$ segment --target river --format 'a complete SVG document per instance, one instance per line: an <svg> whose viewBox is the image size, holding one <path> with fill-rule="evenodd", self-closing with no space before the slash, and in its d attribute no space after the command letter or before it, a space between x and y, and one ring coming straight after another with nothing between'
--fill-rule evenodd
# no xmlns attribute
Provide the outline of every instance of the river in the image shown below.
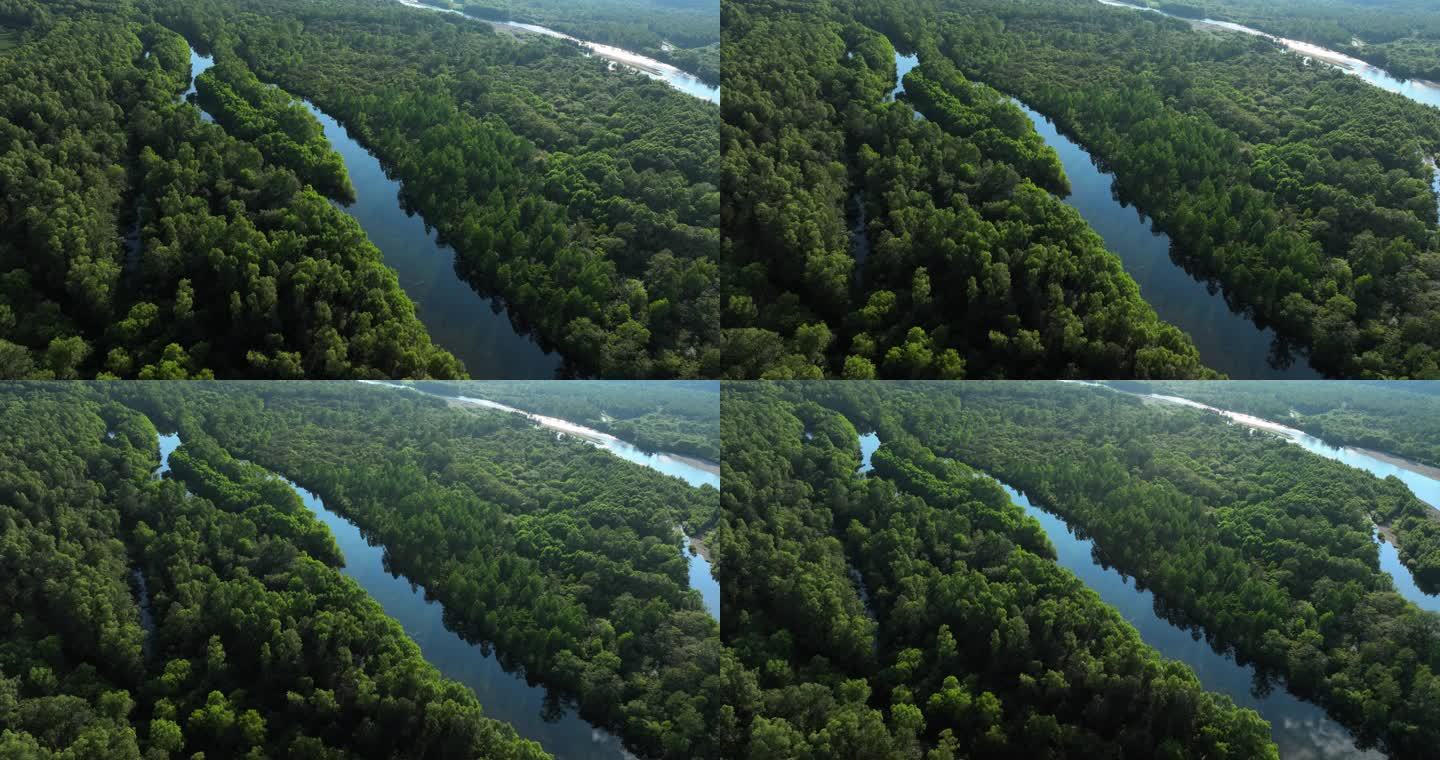
<svg viewBox="0 0 1440 760"><path fill-rule="evenodd" d="M1307 42L1277 36L1237 23L1206 18L1197 19L1178 16L1155 9L1112 0L1097 0L1102 4L1113 7L1150 12L1192 23L1265 38L1280 45L1293 52L1325 63L1356 76L1373 85L1423 104L1440 107L1440 83L1423 80L1405 80L1393 76L1384 70L1360 59Z"/></svg>
<svg viewBox="0 0 1440 760"><path fill-rule="evenodd" d="M1117 570L1104 564L1093 540L1078 538L1064 519L1035 505L1022 493L997 480L1013 502L1038 521L1056 550L1058 564L1070 571L1136 628L1144 642L1168 659L1184 662L1194 671L1205 689L1229 696L1239 706L1254 709L1271 724L1272 734L1284 760L1384 760L1382 753L1358 750L1349 731L1329 718L1320 707L1291 695L1281 684L1259 682L1254 667L1239 664L1231 653L1218 653L1203 636L1170 622L1159 614L1154 595ZM861 459L860 473L871 470L870 459L880 444L879 437L872 433L860 437Z"/></svg>
<svg viewBox="0 0 1440 760"><path fill-rule="evenodd" d="M648 452L611 434L562 419L539 414L485 399L458 395L455 400L469 404L522 415L539 425L586 441L623 459L681 479L693 486L710 485L718 490L720 486L719 465L683 455L663 452Z"/></svg>
<svg viewBox="0 0 1440 760"><path fill-rule="evenodd" d="M445 627L442 604L425 598L425 588L388 570L383 547L370 542L356 525L328 508L318 496L277 475L298 493L307 508L332 532L346 562L340 572L354 580L380 604L386 614L400 623L408 635L418 644L424 657L446 677L462 683L476 693L486 716L510 724L521 736L536 741L559 760L634 760L616 736L587 722L541 687L528 684L522 674L507 672L489 648L469 643ZM180 443L178 435L161 436L161 465L156 474L169 471L168 457Z"/></svg>
<svg viewBox="0 0 1440 760"><path fill-rule="evenodd" d="M1042 139L1055 150L1073 188L1066 199L1102 238L1107 249L1119 257L1126 272L1138 283L1142 298L1155 309L1160 318L1184 331L1194 341L1203 364L1234 379L1307 379L1320 377L1300 352L1283 344L1273 330L1256 325L1247 315L1231 309L1219 287L1196 279L1171 257L1172 243L1167 234L1154 230L1148 219L1116 198L1114 174L1102 171L1087 151L1065 135L1045 116L1012 97L1012 101L1031 120ZM895 56L900 79L888 99L903 92L903 75L919 63L915 55L903 55L897 50ZM857 244L864 242L857 229Z"/></svg>
<svg viewBox="0 0 1440 760"><path fill-rule="evenodd" d="M696 487L707 485L720 489L720 469L717 463L678 454L665 452L648 452L611 434L559 418L534 413L487 399L462 395L449 396L422 390L410 385L381 381L358 381L364 384L414 392L433 397L525 416L539 426L555 430L558 434L570 435L602 448L623 459L680 479Z"/></svg>
<svg viewBox="0 0 1440 760"><path fill-rule="evenodd" d="M402 289L416 305L416 313L435 343L457 356L472 376L502 379L554 378L562 367L561 356L542 350L533 337L517 331L501 301L480 295L455 272L453 248L439 242L437 233L419 216L406 211L400 203L400 182L389 177L378 159L356 141L342 125L306 99L298 99L320 123L329 142L342 157L356 192L356 200L348 205L334 203L353 217L381 252L385 264L397 272ZM184 98L195 92L194 78L213 65L213 58L199 54L191 47L192 79ZM214 119L201 108L202 119L214 123Z"/></svg>
<svg viewBox="0 0 1440 760"><path fill-rule="evenodd" d="M1284 349L1272 329L1259 327L1247 316L1230 308L1220 288L1195 278L1171 257L1172 241L1167 235L1154 229L1145 215L1121 202L1114 191L1115 176L1100 169L1089 153L1076 142L1062 134L1051 120L1019 101L1011 99L1032 122L1040 135L1057 153L1073 190L1064 200L1077 210L1104 240L1107 249L1119 256L1127 273L1138 283L1142 298L1155 309L1160 318L1184 331L1194 341L1203 364L1236 379L1306 379L1320 377L1303 356Z"/></svg>
<svg viewBox="0 0 1440 760"><path fill-rule="evenodd" d="M706 83L694 76L670 64L627 50L609 45L587 41L536 24L491 20L469 15L457 10L429 5L418 0L396 0L407 7L459 15L472 20L489 24L497 28L560 39L576 44L591 53L663 82L683 93L718 105L720 101L720 88Z"/></svg>
<svg viewBox="0 0 1440 760"><path fill-rule="evenodd" d="M1000 482L1012 501L1040 523L1057 552L1057 562L1077 576L1139 631L1142 639L1166 658L1183 661L1195 671L1205 689L1228 695L1239 706L1253 709L1272 724L1272 736L1285 760L1319 760L1333 758L1357 758L1380 760L1385 756L1375 751L1359 751L1349 730L1330 719L1319 706L1298 699L1279 684L1268 684L1257 694L1257 673L1252 666L1238 664L1232 654L1216 652L1202 635L1198 640L1192 630L1175 625L1158 614L1154 595L1115 569L1105 566L1092 540L1078 538L1063 519L1033 504L1024 494Z"/></svg>
<svg viewBox="0 0 1440 760"><path fill-rule="evenodd" d="M569 435L608 451L623 459L680 479L692 486L720 488L720 468L717 463L667 452L648 452L611 434L562 419L533 413L487 399L467 396L447 396L426 391L408 385L379 381L358 381L364 384L414 392L452 402L471 405L524 416L538 426L556 431L557 436ZM690 586L700 592L706 608L716 620L720 619L720 590L709 557L694 544L703 540L703 536L690 537L680 525L681 551L688 561Z"/></svg>
<svg viewBox="0 0 1440 760"><path fill-rule="evenodd" d="M1394 476L1403 482L1423 502L1440 510L1440 481L1429 474L1423 465L1389 455L1382 457L1360 449L1333 445L1303 431L1266 419L1222 409L1181 397L1158 394L1132 394L1156 401L1186 406L1220 415L1237 424L1271 433L1312 453L1370 473L1379 478ZM1424 610L1440 613L1440 595L1425 593L1417 586L1409 569L1400 561L1397 549L1377 534L1376 539L1379 544L1381 569L1392 577L1398 593ZM1100 386L1117 392L1132 393L1110 386Z"/></svg>

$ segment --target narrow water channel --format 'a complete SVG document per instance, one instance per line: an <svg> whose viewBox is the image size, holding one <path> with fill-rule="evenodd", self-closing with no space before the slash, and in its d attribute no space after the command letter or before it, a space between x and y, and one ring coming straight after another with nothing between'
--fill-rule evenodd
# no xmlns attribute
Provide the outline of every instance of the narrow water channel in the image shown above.
<svg viewBox="0 0 1440 760"><path fill-rule="evenodd" d="M298 99L320 123L329 142L342 157L357 195L351 205L334 204L357 220L368 237L381 252L385 264L397 272L402 289L416 305L417 316L435 342L462 360L470 376L492 378L554 378L561 369L562 358L539 347L533 336L519 333L499 299L481 296L456 273L454 249L439 242L437 233L419 216L406 211L400 203L400 182L389 177L378 159L356 141L342 125L306 99ZM195 78L214 65L213 57L202 55L191 47L191 83L181 98L188 100L195 91ZM214 124L214 118L197 104L203 120Z"/></svg>
<svg viewBox="0 0 1440 760"><path fill-rule="evenodd" d="M1127 273L1138 283L1142 298L1154 308L1161 319L1176 326L1192 338L1204 364L1235 379L1306 379L1320 377L1304 357L1284 350L1272 329L1258 327L1250 318L1231 309L1219 287L1194 278L1171 257L1172 242L1168 235L1155 230L1146 216L1117 199L1114 175L1101 170L1088 152L1077 143L1064 135L1049 118L1013 98L1040 135L1057 153L1073 190L1064 201L1076 209L1104 240L1107 249L1119 256Z"/></svg>
<svg viewBox="0 0 1440 760"><path fill-rule="evenodd" d="M682 553L686 556L688 563L688 574L690 586L700 591L705 608L716 620L720 620L719 584L714 575L711 561L697 539L685 534L682 529Z"/></svg>
<svg viewBox="0 0 1440 760"><path fill-rule="evenodd" d="M1231 653L1218 653L1199 631L1177 626L1161 616L1153 593L1103 562L1093 540L1079 538L1064 519L1033 504L1024 494L985 473L979 473L994 480L1025 513L1037 520L1056 549L1058 564L1073 573L1136 628L1143 641L1166 658L1186 663L1196 673L1204 689L1228 695L1237 705L1255 710L1272 725L1272 736L1285 760L1384 760L1379 752L1359 750L1349 730L1330 719L1320 707L1293 696L1281 685L1259 679L1254 667L1239 664ZM874 432L860 436L861 464L857 471L864 474L872 469L871 459L881 442ZM852 569L852 579L858 582L864 599L863 582Z"/></svg>
<svg viewBox="0 0 1440 760"><path fill-rule="evenodd" d="M1248 316L1231 309L1219 287L1192 277L1171 255L1172 241L1166 234L1156 231L1145 216L1117 198L1114 175L1101 170L1089 153L1076 142L1062 134L1050 119L1012 97L1012 102L1031 120L1042 139L1056 151L1073 189L1064 201L1076 209L1101 237L1107 249L1118 255L1126 272L1137 282L1142 298L1154 308L1161 319L1181 329L1194 341L1203 364L1236 379L1307 379L1320 377L1300 352L1285 345L1271 329L1258 327ZM899 80L887 99L892 100L903 91L903 76L919 63L916 55L902 55L898 50L894 53ZM856 230L857 247L861 242L863 230Z"/></svg>
<svg viewBox="0 0 1440 760"><path fill-rule="evenodd" d="M1347 758L1383 760L1382 753L1357 749L1350 731L1327 717L1322 708L1293 696L1280 684L1262 684L1253 667L1239 664L1230 653L1218 654L1198 632L1172 624L1157 613L1157 602L1151 591L1139 588L1138 583L1104 564L1092 540L1078 538L1063 519L1034 505L1024 494L996 480L1016 504L1038 521L1056 549L1058 563L1073 573L1138 630L1143 640L1166 658L1184 662L1194 670L1205 689L1228 695L1239 706L1253 709L1272 724L1272 735L1284 760L1321 760Z"/></svg>
<svg viewBox="0 0 1440 760"><path fill-rule="evenodd" d="M562 366L561 356L542 349L532 336L518 332L501 300L483 297L456 273L454 249L439 242L437 233L418 215L405 211L400 202L401 183L387 175L379 159L358 143L339 122L308 101L300 100L322 125L326 138L342 157L357 193L354 203L340 206L358 221L368 237L381 250L386 264L397 272L402 288L416 305L417 315L435 342L462 360L470 376L496 379L554 378Z"/></svg>
<svg viewBox="0 0 1440 760"><path fill-rule="evenodd" d="M445 626L442 603L426 599L424 587L390 571L383 547L366 539L358 526L328 508L318 496L283 478L301 498L307 508L330 529L346 561L343 572L361 585L419 646L424 657L446 677L458 681L474 691L487 716L511 724L521 736L537 741L559 760L621 760L632 757L614 735L587 722L542 687L528 684L522 674L507 672L489 648L469 643Z"/></svg>
<svg viewBox="0 0 1440 760"><path fill-rule="evenodd" d="M537 741L558 760L635 760L616 736L585 721L559 699L552 697L544 687L529 685L521 674L507 672L489 648L468 643L444 625L442 604L425 598L425 588L389 570L383 547L368 540L357 526L328 508L317 495L276 474L299 495L305 506L331 531L346 563L341 572L354 580L380 604L386 614L397 621L420 648L424 657L446 677L468 686L476 694L486 716L511 724L521 736ZM169 471L169 455L181 444L178 435L162 435L160 439L161 463L155 476Z"/></svg>

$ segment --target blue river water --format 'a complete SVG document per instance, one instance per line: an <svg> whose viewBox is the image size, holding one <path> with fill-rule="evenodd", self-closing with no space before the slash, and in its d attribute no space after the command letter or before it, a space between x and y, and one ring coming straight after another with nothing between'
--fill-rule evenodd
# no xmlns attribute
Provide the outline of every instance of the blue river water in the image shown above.
<svg viewBox="0 0 1440 760"><path fill-rule="evenodd" d="M587 41L538 25L518 22L496 21L469 15L455 9L438 7L418 0L398 0L401 4L412 8L453 14L492 25L497 28L544 36L567 41L582 47L590 53L611 61L613 67L618 64L665 83L680 92L718 105L720 101L720 87L706 83L673 65L618 47Z"/></svg>
<svg viewBox="0 0 1440 760"><path fill-rule="evenodd" d="M1142 639L1166 658L1182 661L1192 667L1205 689L1226 694L1239 706L1253 709L1272 724L1272 737L1286 760L1319 760L1327 758L1359 758L1381 760L1381 753L1357 749L1350 731L1327 717L1322 708L1293 696L1280 684L1262 684L1252 666L1238 664L1232 653L1218 653L1199 632L1175 625L1157 613L1155 595L1115 569L1105 565L1093 540L1078 538L1063 519L1032 503L1024 494L1000 482L1010 499L1039 522L1056 549L1058 563L1075 574L1138 630Z"/></svg>
<svg viewBox="0 0 1440 760"><path fill-rule="evenodd" d="M396 271L402 288L416 306L416 313L435 343L457 356L473 378L555 378L562 365L561 357L540 347L533 336L520 332L499 299L480 295L456 273L454 249L439 242L438 235L421 217L406 210L400 202L400 182L389 177L378 159L354 139L346 128L306 99L299 100L322 125L325 136L342 158L357 195L352 204L334 204L351 215L381 252L385 264ZM214 64L213 57L202 55L191 47L191 84L182 97L187 98L195 92L194 79ZM214 123L214 118L200 107L202 120ZM138 229L134 243L138 251Z"/></svg>
<svg viewBox="0 0 1440 760"><path fill-rule="evenodd" d="M446 677L462 683L474 691L487 716L511 724L521 736L538 742L559 760L634 760L617 737L583 720L561 700L552 697L545 688L529 684L523 675L506 671L489 648L469 643L444 625L442 604L426 598L425 588L390 570L383 546L368 540L357 526L332 510L315 494L281 477L301 498L305 506L332 532L346 562L340 572L354 580L381 605L387 615L399 622L409 636L418 644L424 657ZM162 459L156 475L169 471L169 455L181 444L178 435L162 435L160 441Z"/></svg>
<svg viewBox="0 0 1440 760"><path fill-rule="evenodd" d="M1064 201L1076 209L1104 241L1106 248L1117 255L1127 273L1137 282L1142 297L1162 319L1188 334L1198 349L1202 363L1235 379L1305 379L1318 377L1301 352L1283 346L1272 329L1259 327L1246 315L1231 309L1219 287L1193 277L1171 257L1172 239L1153 228L1147 217L1117 199L1114 174L1103 171L1084 148L1064 134L1044 115L1012 98L1015 105L1029 118L1043 140L1055 150L1072 187ZM895 59L899 80L888 100L903 92L903 76L919 64L917 55L903 55L896 50ZM856 230L857 244L864 244L862 231Z"/></svg>
<svg viewBox="0 0 1440 760"><path fill-rule="evenodd" d="M1273 738L1285 760L1382 760L1384 756L1376 751L1358 749L1349 730L1329 718L1320 707L1290 694L1283 685L1259 678L1253 666L1239 664L1232 653L1215 651L1201 631L1173 624L1159 612L1153 592L1139 587L1138 582L1106 564L1092 539L1079 538L1065 520L1034 503L1023 493L997 480L1013 502L1038 521L1057 552L1057 562L1080 579L1135 627L1143 640L1164 657L1186 663L1194 671L1205 689L1229 696L1239 706L1254 709L1271 724ZM876 433L860 436L861 462L859 473L871 471L871 458L881 443Z"/></svg>

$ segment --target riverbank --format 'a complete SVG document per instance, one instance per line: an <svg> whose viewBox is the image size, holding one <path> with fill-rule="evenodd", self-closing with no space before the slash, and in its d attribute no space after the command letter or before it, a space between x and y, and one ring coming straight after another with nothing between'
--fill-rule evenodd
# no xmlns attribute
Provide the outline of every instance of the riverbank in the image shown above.
<svg viewBox="0 0 1440 760"><path fill-rule="evenodd" d="M379 251L384 265L395 272L401 289L414 306L415 314L434 343L461 360L469 374L490 378L552 378L561 373L563 361L560 355L541 346L535 336L518 328L501 298L481 296L455 271L455 250L439 241L438 233L424 219L401 206L401 183L389 176L377 156L352 136L349 129L306 98L291 95L317 120L327 141L340 157L357 193L347 204L331 199L331 204L354 219ZM202 55L190 44L191 82L181 97L199 109L202 120L214 123L213 117L194 99L196 78L215 64L213 56Z"/></svg>
<svg viewBox="0 0 1440 760"><path fill-rule="evenodd" d="M1433 466L1406 459L1397 455L1360 447L1343 446L1344 449L1355 452L1361 455L1371 457L1408 471L1433 479L1440 481L1440 467ZM1431 504L1439 509L1440 504ZM1440 518L1440 513L1437 513L1437 518Z"/></svg>
<svg viewBox="0 0 1440 760"><path fill-rule="evenodd" d="M579 46L592 54L628 68L651 78L663 81L682 93L718 104L720 100L720 87L705 82L696 75L671 64L631 51L611 45L584 40L537 24L489 19L471 15L456 9L420 0L397 0L401 5L417 9L454 14L470 20L487 24L516 36L526 33L563 40Z"/></svg>

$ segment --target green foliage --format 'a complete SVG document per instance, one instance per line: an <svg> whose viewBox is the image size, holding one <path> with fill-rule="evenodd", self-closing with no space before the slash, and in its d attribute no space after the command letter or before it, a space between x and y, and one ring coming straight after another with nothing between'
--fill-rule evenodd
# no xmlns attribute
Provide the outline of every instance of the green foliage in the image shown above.
<svg viewBox="0 0 1440 760"><path fill-rule="evenodd" d="M231 135L253 143L271 163L292 169L300 179L311 184L323 193L342 202L354 201L355 194L342 158L330 146L319 123L302 104L283 91L260 82L242 62L227 57L196 78L197 100Z"/></svg>
<svg viewBox="0 0 1440 760"><path fill-rule="evenodd" d="M1121 616L1054 561L1055 552L1038 523L1024 515L995 483L926 442L950 434L961 410L952 400L960 384L780 383L727 385L724 389L722 526L711 541L722 587L725 692L735 718L725 729L727 757L927 758L980 757L1154 757L1159 747L1172 757L1277 758L1267 723L1222 696L1206 692L1186 665L1161 659ZM855 474L859 458L856 426L878 427L884 442L867 477Z"/></svg>
<svg viewBox="0 0 1440 760"><path fill-rule="evenodd" d="M663 451L693 456L719 462L719 387L715 382L645 381L567 383L539 383L523 381L454 382L417 382L415 387L449 396L477 396L531 412L572 421L588 427L610 433L646 451Z"/></svg>
<svg viewBox="0 0 1440 760"><path fill-rule="evenodd" d="M255 466L287 475L385 546L389 564L445 604L447 625L471 641L492 645L502 661L577 703L583 717L616 731L633 751L650 758L719 758L712 731L721 705L717 626L690 585L678 525L701 530L715 523L720 494L624 461L581 441L536 428L517 415L470 406L455 408L443 399L357 384L305 382L249 385L200 383L127 383L110 391L163 424L176 425L185 444L172 455L172 469L190 487L214 494L216 513L252 526L279 525L261 536L297 536L301 544L286 540L301 561L324 568L304 555L312 541L301 520L292 525L281 493L268 494ZM241 658L227 637L223 654L225 673L251 672L254 660ZM203 680L204 642L186 685ZM254 544L260 537L232 534L229 543ZM263 710L269 738L279 736L272 717ZM423 720L425 716L401 709L404 719ZM264 636L273 650L284 643Z"/></svg>
<svg viewBox="0 0 1440 760"><path fill-rule="evenodd" d="M134 16L134 6L108 4L80 12L56 4L54 13L67 15L27 45L27 55L0 57L0 181L5 190L0 213L0 372L8 376L189 378L213 376L457 377L464 371L453 356L433 345L398 282L353 219L298 182L291 170L266 162L261 150L200 119L196 108L177 99L188 80L189 54L184 40L172 31ZM134 242L122 241L120 230L131 230Z"/></svg>
<svg viewBox="0 0 1440 760"><path fill-rule="evenodd" d="M402 202L425 218L456 251L456 271L483 294L503 297L522 325L566 357L568 372L608 377L694 377L719 375L718 218L716 108L633 72L615 71L568 43L531 34L519 39L478 21L405 7L391 0L336 0L298 5L278 0L162 4L160 19L209 48L234 51L260 80L308 98L339 121L403 183Z"/></svg>
<svg viewBox="0 0 1440 760"><path fill-rule="evenodd" d="M1075 210L1045 189L1063 193L1069 188L1054 151L1046 147L1022 112L993 89L969 81L926 39L918 49L924 64L906 79L906 96L927 118L917 120L913 107L888 101L896 76L893 46L881 33L824 3L728 2L722 4L725 63L722 126L725 257L724 350L728 377L880 376L894 378L985 377L1210 377L1189 337L1157 318L1119 262ZM907 14L917 24L932 14Z"/></svg>
<svg viewBox="0 0 1440 760"><path fill-rule="evenodd" d="M1313 42L1366 61L1386 70L1397 78L1440 80L1440 16L1434 4L1423 0L1305 0L1301 2L1277 3L1266 0L1188 0L1184 3L1159 2L1161 10L1193 18L1204 17L1238 22L1279 36Z"/></svg>
<svg viewBox="0 0 1440 760"><path fill-rule="evenodd" d="M1049 383L966 383L962 384L829 384L802 394L880 431L885 444L875 456L875 471L888 478L909 455L912 438L945 464L949 458L994 475L1047 505L1094 542L1106 561L1153 592L1170 620L1183 627L1199 627L1213 644L1285 683L1294 694L1323 706L1331 717L1352 730L1361 746L1379 746L1393 758L1425 757L1436 744L1440 713L1440 618L1403 600L1380 567L1373 527L1412 520L1433 524L1432 511L1396 479L1380 479L1262 433L1228 424L1220 416L1103 390ZM1433 541L1433 537L1400 533L1402 553L1408 540ZM871 596L883 607L888 597L877 584ZM894 538L880 546L911 545ZM843 453L853 462L855 453L848 443Z"/></svg>
<svg viewBox="0 0 1440 760"><path fill-rule="evenodd" d="M719 84L719 27L718 6L708 0L423 0L434 6L461 10L477 18L534 23L590 41L622 47L674 65L711 84Z"/></svg>
<svg viewBox="0 0 1440 760"><path fill-rule="evenodd" d="M323 198L352 196L344 166L316 122L289 94L306 95L338 118L403 182L403 203L424 216L457 251L457 273L484 294L503 297L522 328L565 355L567 373L624 377L718 376L718 142L714 107L633 72L614 70L557 39L496 33L488 24L404 7L390 0L158 2L140 4L48 3L58 20L34 32L24 55L0 55L0 306L0 374L29 376L208 377L460 377L464 367L430 340L409 298L354 220ZM219 63L197 81L199 99L220 121L209 125L179 95L189 82L186 40L215 53Z"/></svg>
<svg viewBox="0 0 1440 760"><path fill-rule="evenodd" d="M361 588L270 527L262 505L243 510L189 493L178 480L151 478L157 461L155 427L136 410L105 399L115 386L11 384L0 392L0 550L0 756L138 759L145 757L382 757L540 760L549 756L504 725L484 717L473 692L440 678L405 632ZM143 629L131 578L145 584L155 629ZM254 474L254 467L225 460L217 471Z"/></svg>
<svg viewBox="0 0 1440 760"><path fill-rule="evenodd" d="M1402 383L1365 381L1307 382L1252 382L1236 381L1220 384L1191 384L1147 383L1141 387L1280 422L1305 431L1334 444L1367 448L1440 468L1440 383L1420 381Z"/></svg>
<svg viewBox="0 0 1440 760"><path fill-rule="evenodd" d="M1440 249L1432 168L1425 159L1440 152L1440 115L1433 109L1245 34L1195 31L1186 21L1106 6L1089 0L1042 0L1021 4L1003 0L895 0L848 4L863 22L920 48L922 61L946 60L968 76L1004 89L1052 119L1116 175L1118 192L1177 242L1173 256L1193 274L1223 285L1227 300L1308 353L1313 367L1336 377L1429 377L1440 375L1440 351L1430 339L1438 320L1431 293Z"/></svg>

